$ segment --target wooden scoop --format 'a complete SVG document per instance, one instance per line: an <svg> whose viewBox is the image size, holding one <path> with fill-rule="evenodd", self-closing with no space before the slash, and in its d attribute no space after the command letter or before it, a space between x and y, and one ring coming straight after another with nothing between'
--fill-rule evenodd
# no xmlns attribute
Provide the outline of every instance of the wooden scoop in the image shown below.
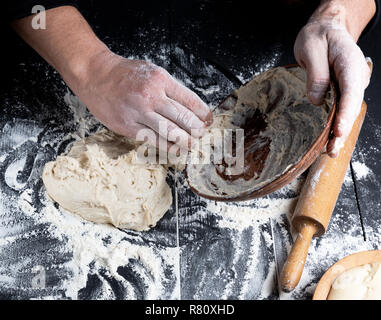
<svg viewBox="0 0 381 320"><path fill-rule="evenodd" d="M301 192L292 220L292 224L298 234L284 267L280 277L280 285L282 290L286 292L292 291L298 283L302 275L310 243L313 237L321 236L326 230L335 205L352 155L366 112L366 105L364 101L360 112L354 124L351 132L343 148L341 149L337 158L331 158L325 153L320 156L311 167L306 181Z"/></svg>

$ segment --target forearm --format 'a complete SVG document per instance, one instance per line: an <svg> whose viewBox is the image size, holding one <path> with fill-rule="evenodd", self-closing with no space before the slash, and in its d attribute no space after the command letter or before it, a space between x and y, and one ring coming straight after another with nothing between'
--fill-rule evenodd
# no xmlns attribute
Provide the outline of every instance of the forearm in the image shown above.
<svg viewBox="0 0 381 320"><path fill-rule="evenodd" d="M363 31L376 12L376 5L374 0L322 0L320 5L310 18L310 21L318 21L323 19L330 20L335 23L344 26L355 40L356 42Z"/></svg>
<svg viewBox="0 0 381 320"><path fill-rule="evenodd" d="M33 29L31 23L33 16L28 17L14 21L12 25L16 32L32 47L50 64L59 72L65 81L73 87L77 87L87 82L89 65L96 56L108 51L108 48L96 36L86 21L76 8L67 6L46 10L46 29Z"/></svg>

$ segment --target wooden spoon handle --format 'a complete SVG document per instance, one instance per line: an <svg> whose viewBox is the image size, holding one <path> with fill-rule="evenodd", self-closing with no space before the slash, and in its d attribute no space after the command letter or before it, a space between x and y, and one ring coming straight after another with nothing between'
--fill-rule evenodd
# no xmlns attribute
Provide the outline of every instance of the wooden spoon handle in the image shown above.
<svg viewBox="0 0 381 320"><path fill-rule="evenodd" d="M312 238L318 230L318 226L312 221L306 221L304 226L300 230L295 241L290 253L284 266L280 277L280 281L281 289L285 292L289 292L293 290L299 282L302 275L310 244Z"/></svg>

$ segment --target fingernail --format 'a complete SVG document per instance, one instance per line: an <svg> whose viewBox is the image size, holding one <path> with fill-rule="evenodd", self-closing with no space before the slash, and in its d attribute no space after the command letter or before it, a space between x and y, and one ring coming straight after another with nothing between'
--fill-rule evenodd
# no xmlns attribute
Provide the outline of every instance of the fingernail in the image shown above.
<svg viewBox="0 0 381 320"><path fill-rule="evenodd" d="M371 58L369 57L365 57L365 59L371 71L372 71L373 67L373 62Z"/></svg>
<svg viewBox="0 0 381 320"><path fill-rule="evenodd" d="M212 113L209 113L209 114L206 121L205 122L206 126L210 126L213 122L213 118Z"/></svg>
<svg viewBox="0 0 381 320"><path fill-rule="evenodd" d="M311 102L316 105L320 105L322 102L324 95L324 93L315 91L310 91L308 95L310 99Z"/></svg>

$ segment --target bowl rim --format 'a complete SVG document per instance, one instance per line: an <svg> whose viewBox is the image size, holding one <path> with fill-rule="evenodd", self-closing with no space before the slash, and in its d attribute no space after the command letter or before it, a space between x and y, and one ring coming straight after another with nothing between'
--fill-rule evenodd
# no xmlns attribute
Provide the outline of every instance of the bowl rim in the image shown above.
<svg viewBox="0 0 381 320"><path fill-rule="evenodd" d="M232 197L228 198L206 195L194 188L191 184L188 177L188 165L185 166L185 177L189 187L193 192L204 198L211 200L223 202L245 201L264 196L280 189L303 173L317 158L327 143L331 130L333 124L337 106L338 96L338 90L336 82L331 79L330 83L333 93L333 101L332 106L328 114L327 120L323 130L313 143L310 148L302 157L298 162L290 167L274 180L255 190ZM276 68L293 68L298 67L302 68L299 64L295 63L281 66L277 66L269 69L255 76L243 84L242 86L246 85L246 84L263 73ZM222 102L214 109L217 109L229 98L234 94L232 93L222 100Z"/></svg>
<svg viewBox="0 0 381 320"><path fill-rule="evenodd" d="M319 281L314 291L313 300L327 300L329 293L333 283L339 275L346 271L355 267L361 266L367 264L377 262L381 262L381 250L370 250L366 251L363 251L351 254L339 260L330 267L323 275Z"/></svg>

